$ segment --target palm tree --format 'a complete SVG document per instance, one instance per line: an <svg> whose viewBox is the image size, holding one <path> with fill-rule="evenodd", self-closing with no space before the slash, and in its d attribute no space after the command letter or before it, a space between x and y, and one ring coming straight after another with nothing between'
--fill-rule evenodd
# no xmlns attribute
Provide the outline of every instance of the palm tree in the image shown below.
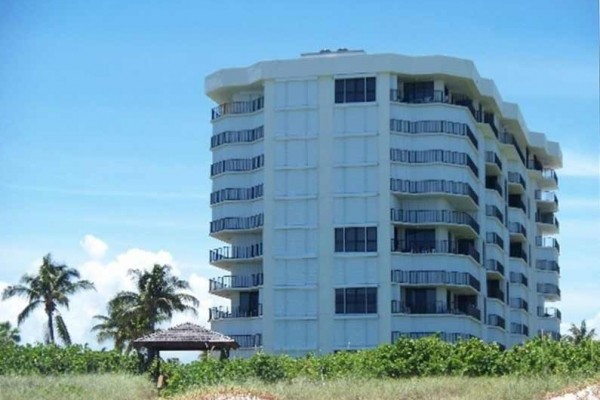
<svg viewBox="0 0 600 400"><path fill-rule="evenodd" d="M91 329L98 332L97 338L101 342L107 339L114 340L116 349L130 351L132 340L155 331L158 324L168 321L172 318L174 312L190 311L197 315L196 308L199 304L197 298L181 291L190 290L189 282L172 275L170 266L155 264L150 271L144 271L137 269L128 270L138 290L119 292L108 304L108 315L98 315L94 317L101 322Z"/></svg>
<svg viewBox="0 0 600 400"><path fill-rule="evenodd" d="M569 329L571 339L576 343L580 343L580 342L593 339L596 334L594 328L588 331L585 320L582 320L580 327L578 327L574 324L571 324L571 327Z"/></svg>
<svg viewBox="0 0 600 400"><path fill-rule="evenodd" d="M28 304L21 312L18 317L18 326L42 305L47 316L47 330L46 343L55 344L55 329L62 342L67 345L71 343L70 335L58 307L62 306L69 309L69 296L81 290L96 289L90 281L80 279L80 275L78 271L63 264L58 264L53 261L51 255L47 254L43 259L37 275L26 274L21 277L20 284L6 287L2 295L3 300L16 296L28 298Z"/></svg>
<svg viewBox="0 0 600 400"><path fill-rule="evenodd" d="M19 329L17 328L12 328L11 323L7 321L0 323L0 345L10 344L8 343L14 344L19 343L21 339Z"/></svg>

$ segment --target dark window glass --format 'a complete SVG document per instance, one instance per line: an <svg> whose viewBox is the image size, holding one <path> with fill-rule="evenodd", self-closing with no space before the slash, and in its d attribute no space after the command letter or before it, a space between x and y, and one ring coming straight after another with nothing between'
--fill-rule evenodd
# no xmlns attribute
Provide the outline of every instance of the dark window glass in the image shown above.
<svg viewBox="0 0 600 400"><path fill-rule="evenodd" d="M347 288L346 291L346 313L350 314L361 313L365 313L366 307L365 288Z"/></svg>
<svg viewBox="0 0 600 400"><path fill-rule="evenodd" d="M365 252L366 250L366 235L365 228L354 228L356 232L356 251L359 252Z"/></svg>
<svg viewBox="0 0 600 400"><path fill-rule="evenodd" d="M377 313L377 289L375 288L367 288L366 290L367 294L366 309L366 313Z"/></svg>
<svg viewBox="0 0 600 400"><path fill-rule="evenodd" d="M344 92L345 88L345 84L344 80L335 80L335 103L344 103L345 101Z"/></svg>
<svg viewBox="0 0 600 400"><path fill-rule="evenodd" d="M432 313L435 311L436 303L436 290L432 288L428 289L416 289L406 288L406 305L410 308L412 312L419 313Z"/></svg>
<svg viewBox="0 0 600 400"><path fill-rule="evenodd" d="M335 292L335 313L338 314L344 314L345 312L345 302L344 289L336 289Z"/></svg>
<svg viewBox="0 0 600 400"><path fill-rule="evenodd" d="M376 100L376 78L372 77L370 78L366 78L366 100L367 102Z"/></svg>
<svg viewBox="0 0 600 400"><path fill-rule="evenodd" d="M345 82L345 102L349 103L352 102L356 102L360 101L357 97L357 80L355 79L346 79Z"/></svg>
<svg viewBox="0 0 600 400"><path fill-rule="evenodd" d="M344 229L342 228L336 228L335 231L335 252L343 252L344 250Z"/></svg>
<svg viewBox="0 0 600 400"><path fill-rule="evenodd" d="M335 289L335 310L336 314L354 314L377 313L377 288L347 288L345 289Z"/></svg>
<svg viewBox="0 0 600 400"><path fill-rule="evenodd" d="M368 227L367 230L367 244L366 251L369 252L376 252L377 250L377 228L375 227Z"/></svg>
<svg viewBox="0 0 600 400"><path fill-rule="evenodd" d="M408 248L429 249L435 249L435 230L433 229L422 230L412 229L407 229L405 235L406 244Z"/></svg>
<svg viewBox="0 0 600 400"><path fill-rule="evenodd" d="M345 228L345 251L348 252L354 252L358 251L357 247L357 237L358 233L357 232L358 228Z"/></svg>

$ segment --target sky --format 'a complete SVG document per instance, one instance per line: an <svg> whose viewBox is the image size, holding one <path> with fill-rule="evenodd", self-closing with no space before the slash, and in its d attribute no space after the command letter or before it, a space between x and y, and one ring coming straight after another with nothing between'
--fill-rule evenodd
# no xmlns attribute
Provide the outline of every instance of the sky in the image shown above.
<svg viewBox="0 0 600 400"><path fill-rule="evenodd" d="M506 0L474 1L416 0L364 2L328 1L277 2L259 1L75 1L63 2L3 0L0 7L0 289L17 282L23 274L35 272L44 254L51 252L56 259L80 270L84 278L95 281L97 290L76 295L64 316L74 341L99 346L90 330L93 315L105 313L105 303L118 291L132 286L126 272L130 268L147 268L154 263L172 264L176 273L191 282L193 293L202 301L199 316L177 315L173 324L191 319L206 326L209 306L225 304L220 298L208 295L208 279L224 272L208 265L208 250L223 245L207 236L209 222L210 108L215 105L203 93L204 77L220 68L250 65L261 60L294 58L305 52L340 48L363 49L369 53L438 54L472 59L482 76L494 79L504 100L518 103L529 128L561 143L565 167L558 171L560 180L561 274L563 329L584 319L600 330L600 183L599 69L598 58L598 2L594 0ZM21 326L23 341L31 342L43 340L41 311ZM15 322L25 300L0 301L0 320Z"/></svg>

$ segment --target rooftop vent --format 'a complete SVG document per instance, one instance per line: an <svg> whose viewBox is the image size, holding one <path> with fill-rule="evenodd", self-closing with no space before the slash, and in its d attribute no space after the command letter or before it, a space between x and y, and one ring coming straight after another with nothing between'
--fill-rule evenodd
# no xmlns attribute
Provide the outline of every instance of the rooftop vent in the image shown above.
<svg viewBox="0 0 600 400"><path fill-rule="evenodd" d="M365 50L351 50L347 48L338 48L337 50L323 49L317 52L302 53L300 57L307 57L328 56L346 55L355 54L366 54Z"/></svg>

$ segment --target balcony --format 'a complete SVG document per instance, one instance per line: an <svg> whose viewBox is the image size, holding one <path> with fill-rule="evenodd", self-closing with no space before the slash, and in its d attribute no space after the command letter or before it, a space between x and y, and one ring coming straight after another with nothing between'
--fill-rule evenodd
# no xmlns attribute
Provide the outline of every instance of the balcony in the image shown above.
<svg viewBox="0 0 600 400"><path fill-rule="evenodd" d="M209 309L209 321L214 321L226 319L249 318L257 317L261 317L263 313L262 310L262 304L258 303L255 307L234 307L230 309L223 307L214 307Z"/></svg>
<svg viewBox="0 0 600 400"><path fill-rule="evenodd" d="M494 273L499 274L502 278L504 275L505 270L503 265L500 261L492 259L488 259L490 260L486 260L485 266L488 273ZM503 301L504 297L502 297Z"/></svg>
<svg viewBox="0 0 600 400"><path fill-rule="evenodd" d="M538 317L543 318L551 318L558 319L560 322L562 319L562 315L559 309L558 308L550 307L551 308L538 307L537 312Z"/></svg>
<svg viewBox="0 0 600 400"><path fill-rule="evenodd" d="M556 188L558 185L558 177L554 169L546 168L542 170L542 177L548 186Z"/></svg>
<svg viewBox="0 0 600 400"><path fill-rule="evenodd" d="M478 168L472 158L467 153L440 149L420 150L411 150L395 148L390 148L390 160L394 162L414 164L424 164L439 163L463 166L467 166L477 178L479 176L478 172Z"/></svg>
<svg viewBox="0 0 600 400"><path fill-rule="evenodd" d="M526 162L526 161L523 153L520 147L513 134L505 130L501 132L500 131L498 138L500 142L506 145L512 146L520 159L525 166Z"/></svg>
<svg viewBox="0 0 600 400"><path fill-rule="evenodd" d="M561 294L559 287L553 284L545 283L538 283L537 286L537 292L544 295L546 298L552 301L556 301L560 300Z"/></svg>
<svg viewBox="0 0 600 400"><path fill-rule="evenodd" d="M491 314L487 316L487 321L485 322L489 325L499 327L503 329L505 329L505 319L498 315L494 314Z"/></svg>
<svg viewBox="0 0 600 400"><path fill-rule="evenodd" d="M443 341L451 343L455 343L459 341L472 339L477 337L474 335L456 332L408 332L392 331L392 344L403 337L411 339L418 339L426 337L435 336L439 336Z"/></svg>
<svg viewBox="0 0 600 400"><path fill-rule="evenodd" d="M526 206L522 200L520 195L510 195L509 198L509 202L508 206L512 208L514 208L521 209L526 215L527 211Z"/></svg>
<svg viewBox="0 0 600 400"><path fill-rule="evenodd" d="M561 335L560 333L556 331L544 330L538 330L538 335L548 337L553 340L560 341L561 339Z"/></svg>
<svg viewBox="0 0 600 400"><path fill-rule="evenodd" d="M508 181L509 185L512 185L521 186L521 190L517 188L520 193L522 193L527 187L526 188L526 183L524 179L520 173L516 172L509 172L508 175Z"/></svg>
<svg viewBox="0 0 600 400"><path fill-rule="evenodd" d="M444 91L438 90L429 91L428 93L424 93L417 95L410 93L404 93L403 91L396 89L390 89L390 101L401 103L416 104L439 103L448 103L449 101L448 96L445 95Z"/></svg>
<svg viewBox="0 0 600 400"><path fill-rule="evenodd" d="M493 232L487 232L486 235L486 243L489 244L493 244L497 245L501 248L504 249L504 240L497 233Z"/></svg>
<svg viewBox="0 0 600 400"><path fill-rule="evenodd" d="M215 249L210 251L209 256L209 263L216 264L224 262L245 261L262 258L263 252L263 242L247 246L229 246Z"/></svg>
<svg viewBox="0 0 600 400"><path fill-rule="evenodd" d="M503 167L503 165L501 161L495 152L491 151L486 151L485 156L486 160L486 164L491 164L492 166L491 171L496 175L500 175L502 171Z"/></svg>
<svg viewBox="0 0 600 400"><path fill-rule="evenodd" d="M546 248L551 248L555 249L559 254L560 252L560 247L559 243L557 239L551 237L541 236L537 236L535 241L537 247Z"/></svg>
<svg viewBox="0 0 600 400"><path fill-rule="evenodd" d="M457 93L452 93L452 104L460 106L467 107L471 113L474 119L478 122L482 122L480 113L474 108L472 99L465 95Z"/></svg>
<svg viewBox="0 0 600 400"><path fill-rule="evenodd" d="M559 229L559 222L554 213L548 212L543 213L538 211L535 216L535 219L539 226L540 231L547 233L552 233L550 234L558 233Z"/></svg>
<svg viewBox="0 0 600 400"><path fill-rule="evenodd" d="M419 134L442 133L452 135L462 136L468 138L475 148L478 149L478 141L468 125L463 123L440 120L410 121L404 120L390 119L390 132L396 132L414 134Z"/></svg>
<svg viewBox="0 0 600 400"><path fill-rule="evenodd" d="M431 271L414 271L392 270L391 273L391 281L402 285L429 286L433 285L438 286L469 286L479 292L480 290L480 281L470 274L465 272Z"/></svg>
<svg viewBox="0 0 600 400"><path fill-rule="evenodd" d="M485 185L486 189L494 190L501 196L499 197L503 197L503 190L496 177L490 176L486 176L486 180Z"/></svg>
<svg viewBox="0 0 600 400"><path fill-rule="evenodd" d="M231 335L227 335L238 343L240 349L255 348L262 346L262 335L260 334L240 335L235 334Z"/></svg>
<svg viewBox="0 0 600 400"><path fill-rule="evenodd" d="M468 226L474 233L478 234L480 229L479 225L473 216L465 212L449 210L415 210L391 209L391 221L396 223L414 225L424 225L447 224Z"/></svg>
<svg viewBox="0 0 600 400"><path fill-rule="evenodd" d="M501 211L494 205L486 205L486 216L493 217L495 217L502 225L504 222L504 217Z"/></svg>
<svg viewBox="0 0 600 400"><path fill-rule="evenodd" d="M484 123L486 123L489 125L495 136L497 139L499 136L499 131L497 127L496 127L494 115L493 113L486 113L488 112L484 113Z"/></svg>
<svg viewBox="0 0 600 400"><path fill-rule="evenodd" d="M529 336L529 329L527 325L523 324L515 323L511 323L511 334L517 334L527 336Z"/></svg>
<svg viewBox="0 0 600 400"><path fill-rule="evenodd" d="M247 217L229 217L223 218L216 220L210 222L210 233L215 234L224 231L235 231L250 230L250 231L259 229L263 226L264 222L264 215L262 213Z"/></svg>
<svg viewBox="0 0 600 400"><path fill-rule="evenodd" d="M523 248L519 247L515 247L511 246L509 256L512 258L519 258L523 260L524 260L526 264L528 261L528 256L526 252Z"/></svg>
<svg viewBox="0 0 600 400"><path fill-rule="evenodd" d="M475 305L467 304L460 305L457 303L451 304L441 301L421 303L414 303L414 304L402 302L397 300L391 300L391 310L392 314L437 314L464 315L472 317L478 320L481 320L481 312Z"/></svg>
<svg viewBox="0 0 600 400"><path fill-rule="evenodd" d="M554 212L558 211L558 207L559 205L557 195L553 192L549 191L535 190L535 199L538 204L538 209L548 212Z"/></svg>
<svg viewBox="0 0 600 400"><path fill-rule="evenodd" d="M509 222L508 229L510 233L511 237L511 239L514 239L522 241L526 241L527 235L527 231L525 227L521 224L518 222Z"/></svg>
<svg viewBox="0 0 600 400"><path fill-rule="evenodd" d="M211 120L214 120L223 116L231 114L243 114L252 113L261 110L264 106L264 97L260 97L250 101L241 101L226 103L220 105L212 109Z"/></svg>
<svg viewBox="0 0 600 400"><path fill-rule="evenodd" d="M211 137L211 149L215 148L222 145L232 143L251 143L258 140L262 139L264 136L264 126L260 126L254 129L250 129L235 131L227 131L221 132L216 134Z"/></svg>
<svg viewBox="0 0 600 400"><path fill-rule="evenodd" d="M560 268L558 262L557 262L553 260L537 260L536 265L537 270L547 271L560 273Z"/></svg>
<svg viewBox="0 0 600 400"><path fill-rule="evenodd" d="M417 254L453 254L471 256L478 264L480 261L480 254L477 250L475 245L468 241L449 241L445 240L437 241L415 240L404 240L392 239L391 247L393 252Z"/></svg>
<svg viewBox="0 0 600 400"><path fill-rule="evenodd" d="M475 207L479 204L479 197L473 189L468 183L444 180L427 180L415 181L390 178L390 190L395 193L412 194L443 194L463 196L468 196L472 201Z"/></svg>
<svg viewBox="0 0 600 400"><path fill-rule="evenodd" d="M509 304L511 308L518 309L526 311L528 311L528 302L521 298L512 298L509 300Z"/></svg>
<svg viewBox="0 0 600 400"><path fill-rule="evenodd" d="M255 273L257 274L245 275L232 275L224 276L212 279L209 280L209 292L212 294L222 295L224 297L229 297L232 291L239 289L256 288L263 285L263 273Z"/></svg>
<svg viewBox="0 0 600 400"><path fill-rule="evenodd" d="M528 159L527 162L527 168L530 170L540 171L540 173L543 169L543 166L541 162L534 157L533 159Z"/></svg>
<svg viewBox="0 0 600 400"><path fill-rule="evenodd" d="M519 284L523 285L527 287L528 285L528 279L525 275L521 273L511 272L510 275L510 283L515 284Z"/></svg>
<svg viewBox="0 0 600 400"><path fill-rule="evenodd" d="M487 296L489 298L495 299L499 300L504 303L505 301L505 294L500 288L494 287L488 287Z"/></svg>

